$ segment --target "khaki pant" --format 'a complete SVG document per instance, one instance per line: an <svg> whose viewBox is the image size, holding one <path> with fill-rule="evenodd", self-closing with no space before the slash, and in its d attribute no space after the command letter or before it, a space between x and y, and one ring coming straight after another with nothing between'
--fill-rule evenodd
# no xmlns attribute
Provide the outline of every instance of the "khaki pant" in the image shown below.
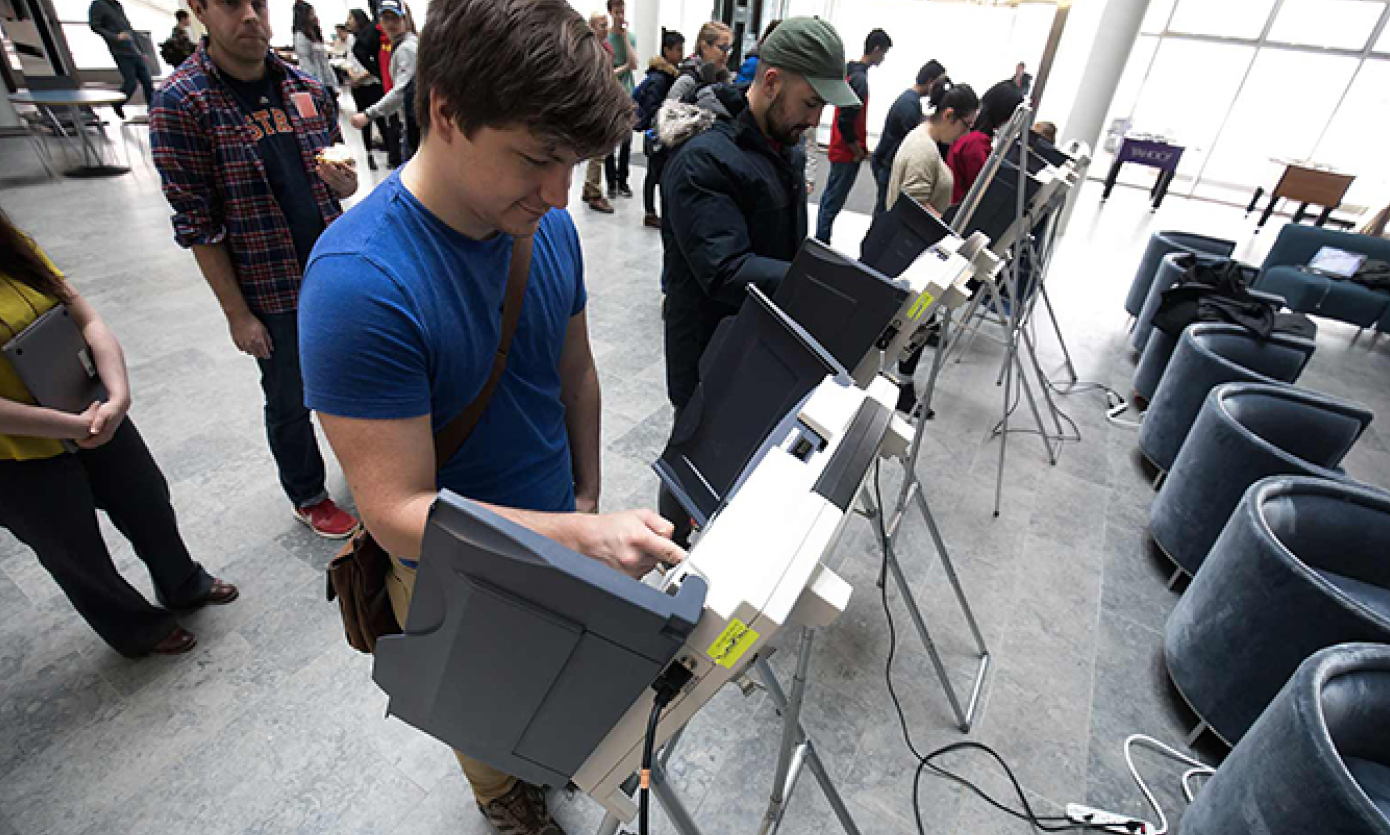
<svg viewBox="0 0 1390 835"><path fill-rule="evenodd" d="M596 157L588 161L585 182L581 199L588 200L603 196L602 184L603 172L603 159Z"/></svg>
<svg viewBox="0 0 1390 835"><path fill-rule="evenodd" d="M455 750L454 753L471 785L476 800L481 806L501 797L514 787L518 779ZM416 570L405 566L393 557L391 571L387 577L387 587L393 610L399 623L405 625L417 574Z"/></svg>

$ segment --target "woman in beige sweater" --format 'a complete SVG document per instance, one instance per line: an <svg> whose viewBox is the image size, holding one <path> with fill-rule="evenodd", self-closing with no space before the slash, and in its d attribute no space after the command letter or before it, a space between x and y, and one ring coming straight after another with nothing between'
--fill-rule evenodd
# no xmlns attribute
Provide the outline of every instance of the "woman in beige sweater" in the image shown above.
<svg viewBox="0 0 1390 835"><path fill-rule="evenodd" d="M891 209L901 194L909 195L926 208L940 215L950 206L954 177L944 158L946 152L953 143L968 131L979 109L979 99L968 85L952 85L948 79L941 79L932 90L929 100L933 110L903 141L893 162L886 200L887 207Z"/></svg>

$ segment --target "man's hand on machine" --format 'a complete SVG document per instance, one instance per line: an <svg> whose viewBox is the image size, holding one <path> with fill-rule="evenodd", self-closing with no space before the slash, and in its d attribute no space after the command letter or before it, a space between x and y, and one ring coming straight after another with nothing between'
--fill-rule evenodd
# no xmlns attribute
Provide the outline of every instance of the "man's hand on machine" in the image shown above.
<svg viewBox="0 0 1390 835"><path fill-rule="evenodd" d="M642 509L601 515L578 514L574 516L575 532L574 541L568 544L576 551L635 578L640 578L660 564L677 565L685 558L685 551L671 540L675 528L670 522L651 510Z"/></svg>

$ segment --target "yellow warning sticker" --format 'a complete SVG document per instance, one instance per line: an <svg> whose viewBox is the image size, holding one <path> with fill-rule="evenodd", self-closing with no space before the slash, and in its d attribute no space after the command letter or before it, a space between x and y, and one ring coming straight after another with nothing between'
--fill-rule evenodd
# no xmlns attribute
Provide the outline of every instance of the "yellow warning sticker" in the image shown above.
<svg viewBox="0 0 1390 835"><path fill-rule="evenodd" d="M908 318L915 321L931 305L934 300L934 296L924 291L908 312Z"/></svg>
<svg viewBox="0 0 1390 835"><path fill-rule="evenodd" d="M760 637L758 632L750 628L740 620L735 618L728 625L708 649L707 653L715 663L726 668L732 668L746 652Z"/></svg>

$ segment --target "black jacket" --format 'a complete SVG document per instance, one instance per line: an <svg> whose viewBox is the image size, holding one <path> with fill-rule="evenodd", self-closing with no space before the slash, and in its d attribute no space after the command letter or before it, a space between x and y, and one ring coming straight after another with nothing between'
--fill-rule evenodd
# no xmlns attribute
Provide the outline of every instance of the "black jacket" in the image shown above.
<svg viewBox="0 0 1390 835"><path fill-rule="evenodd" d="M698 362L721 320L736 313L747 295L746 286L752 283L771 295L783 277L807 233L807 205L804 174L805 158L801 144L776 150L761 133L742 93L725 84L717 99L729 116L699 123L692 138L674 138L672 105L663 108L658 127L664 143L673 149L661 182L665 215L662 226L664 260L662 281L666 296L664 312L668 395L673 405L683 409L699 383Z"/></svg>
<svg viewBox="0 0 1390 835"><path fill-rule="evenodd" d="M639 131L645 131L653 125L656 114L678 76L678 70L663 58L659 56L652 59L643 82L634 90L633 97L637 107L638 120L634 128Z"/></svg>
<svg viewBox="0 0 1390 835"><path fill-rule="evenodd" d="M120 3L116 0L94 0L89 7L89 28L105 40L113 56L142 56L134 31ZM119 40L120 34L129 34L129 40Z"/></svg>
<svg viewBox="0 0 1390 835"><path fill-rule="evenodd" d="M356 33L352 53L359 63L367 73L379 80L381 76L380 61L381 34L374 24L365 30Z"/></svg>

